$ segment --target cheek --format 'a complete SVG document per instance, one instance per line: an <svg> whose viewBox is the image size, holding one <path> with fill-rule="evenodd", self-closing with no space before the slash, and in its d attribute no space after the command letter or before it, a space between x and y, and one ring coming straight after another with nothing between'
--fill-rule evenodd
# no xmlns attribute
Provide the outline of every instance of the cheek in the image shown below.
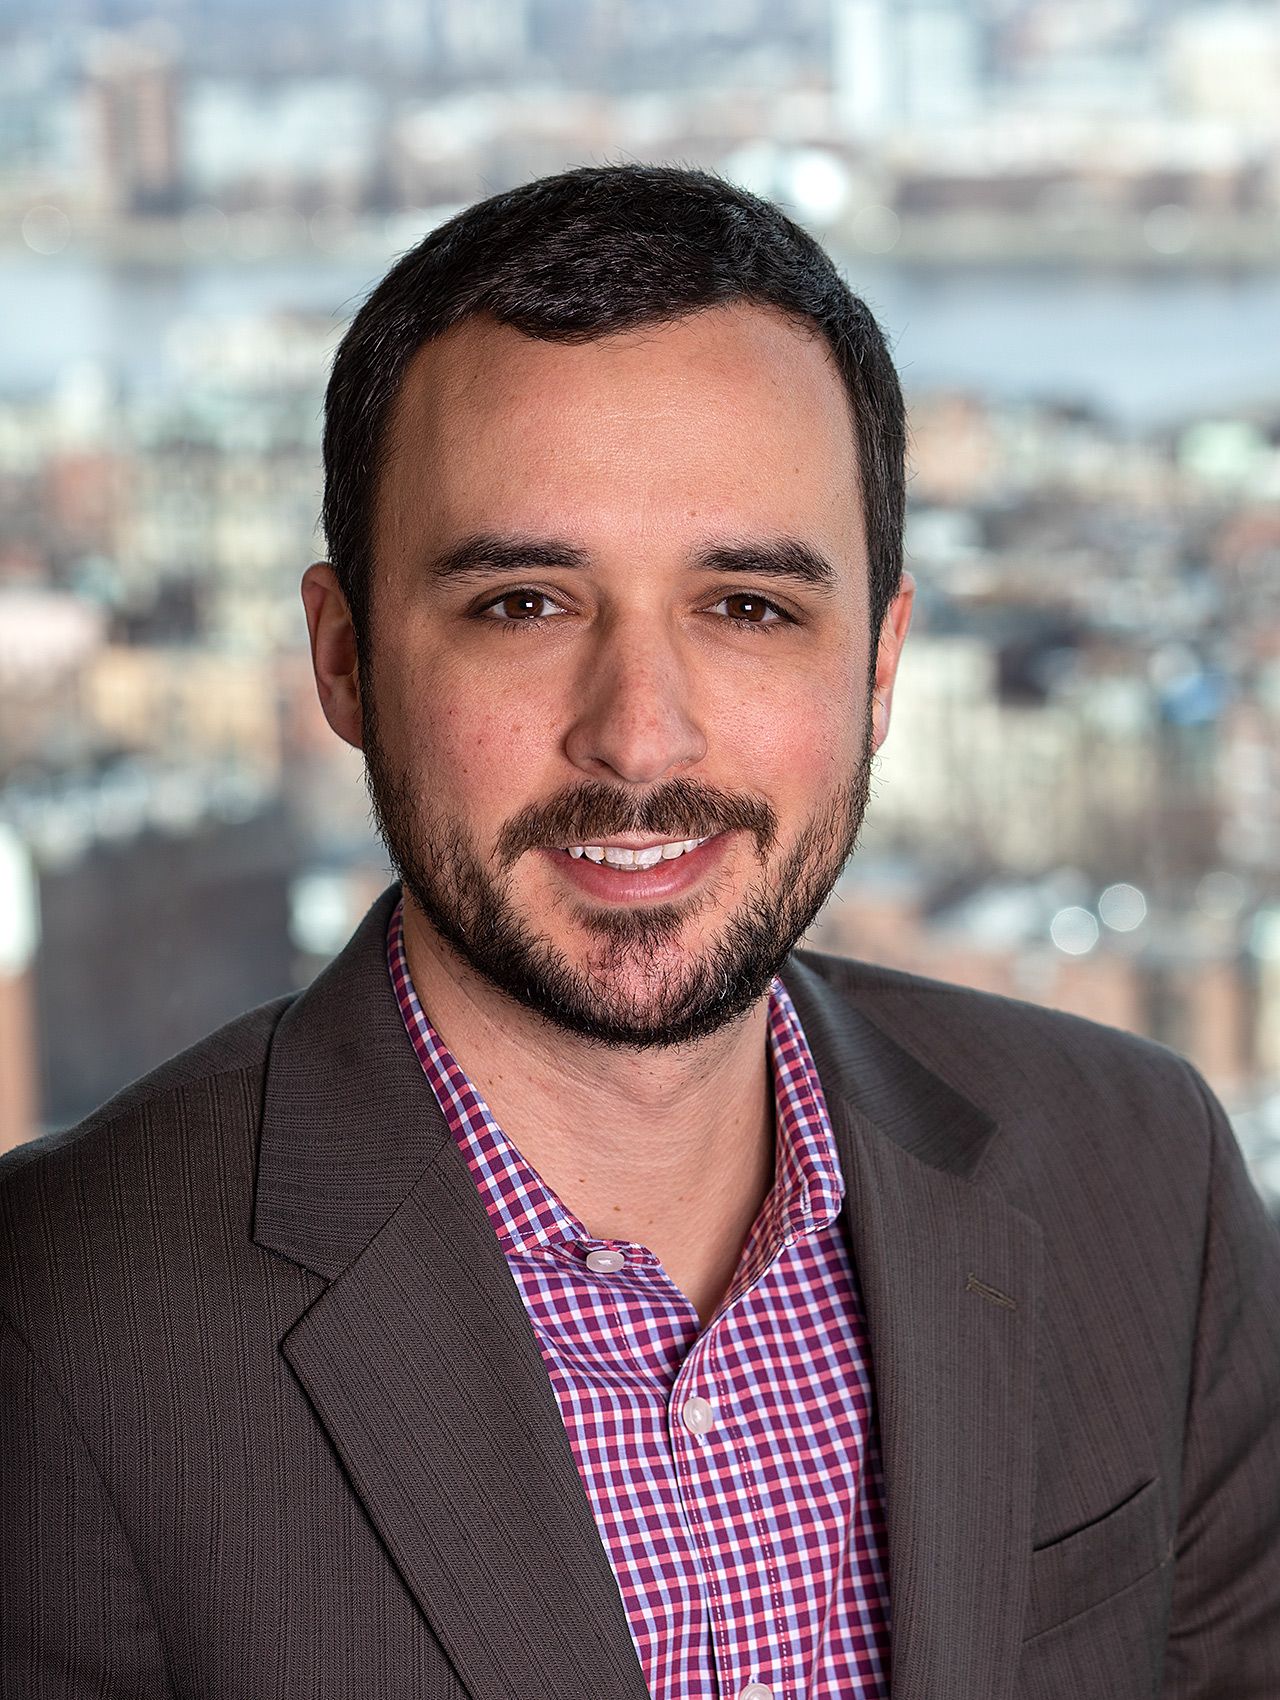
<svg viewBox="0 0 1280 1700"><path fill-rule="evenodd" d="M497 818L509 813L513 795L546 764L554 707L530 699L529 693L503 693L494 674L461 668L442 659L439 664L420 662L404 669L382 719L395 722L384 727L384 740L427 792L429 800L465 800L473 813L485 813L485 803Z"/></svg>
<svg viewBox="0 0 1280 1700"><path fill-rule="evenodd" d="M721 752L725 772L734 772L744 788L761 790L780 809L791 808L804 815L819 800L846 783L860 756L864 709L853 692L817 679L795 683L791 689L737 704L718 715L714 746Z"/></svg>

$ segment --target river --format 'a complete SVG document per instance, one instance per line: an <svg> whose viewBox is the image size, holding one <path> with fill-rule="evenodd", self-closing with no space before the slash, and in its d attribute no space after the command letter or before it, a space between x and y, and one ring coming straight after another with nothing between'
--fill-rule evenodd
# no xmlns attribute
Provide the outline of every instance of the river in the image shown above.
<svg viewBox="0 0 1280 1700"><path fill-rule="evenodd" d="M865 296L889 335L907 390L918 393L941 386L964 386L995 397L1049 396L1092 404L1136 429L1237 408L1280 411L1280 274L1255 273L1234 278L1197 272L1145 274L993 268L940 269L857 259L844 265L851 284ZM0 311L9 333L0 344L0 393L42 391L69 365L91 359L128 384L164 383L166 334L175 321L193 316L215 320L291 308L332 315L335 333L390 260L324 257L269 261L195 260L173 267L119 265L81 255L40 256L10 250L0 255Z"/></svg>

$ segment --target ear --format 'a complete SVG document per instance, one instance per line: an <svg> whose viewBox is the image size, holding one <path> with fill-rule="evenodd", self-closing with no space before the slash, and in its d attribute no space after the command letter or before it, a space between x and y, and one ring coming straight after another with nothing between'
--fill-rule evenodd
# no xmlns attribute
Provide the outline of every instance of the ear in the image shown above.
<svg viewBox="0 0 1280 1700"><path fill-rule="evenodd" d="M878 640L873 691L874 748L878 750L888 733L893 690L902 649L911 621L916 583L912 574L904 570L900 588L886 611Z"/></svg>
<svg viewBox="0 0 1280 1700"><path fill-rule="evenodd" d="M357 749L362 749L362 722L356 636L347 602L332 566L326 562L313 563L302 576L301 593L307 619L314 675L319 699L329 725L342 739Z"/></svg>

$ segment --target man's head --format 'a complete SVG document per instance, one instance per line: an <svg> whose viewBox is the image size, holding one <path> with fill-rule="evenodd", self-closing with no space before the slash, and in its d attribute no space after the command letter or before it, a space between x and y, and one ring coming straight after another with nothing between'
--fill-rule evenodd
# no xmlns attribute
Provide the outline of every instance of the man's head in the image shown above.
<svg viewBox="0 0 1280 1700"><path fill-rule="evenodd" d="M304 589L321 698L334 729L364 749L375 810L407 892L446 949L502 992L567 1028L607 1043L666 1044L698 1039L755 1002L832 887L857 835L910 611L911 587L901 576L904 423L900 390L880 332L814 241L767 204L701 173L622 166L569 173L484 202L437 230L390 271L357 316L336 358L327 398L325 519L333 566L311 568ZM658 867L620 871L593 861L596 850L653 849L667 846ZM678 857L676 843L708 840Z"/></svg>

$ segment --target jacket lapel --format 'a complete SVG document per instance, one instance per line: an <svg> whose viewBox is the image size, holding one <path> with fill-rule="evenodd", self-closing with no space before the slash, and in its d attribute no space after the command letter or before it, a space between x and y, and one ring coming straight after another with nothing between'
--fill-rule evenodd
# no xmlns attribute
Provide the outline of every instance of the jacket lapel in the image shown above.
<svg viewBox="0 0 1280 1700"><path fill-rule="evenodd" d="M842 1220L865 1306L884 1469L889 1552L893 1700L1006 1700L1016 1678L1032 1538L1036 1322L1040 1282L1041 1234L1037 1224L972 1179L996 1130L989 1117L902 1049L797 957L783 970L823 1082L847 1185Z"/></svg>
<svg viewBox="0 0 1280 1700"><path fill-rule="evenodd" d="M402 1024L385 965L385 930L395 891L376 904L345 951L292 1006L279 1024L269 1064L255 1210L255 1239L322 1275L331 1283L284 1337L282 1352L301 1383L379 1534L467 1690L477 1700L509 1700L513 1692L554 1693L566 1700L648 1700L622 1603L531 1326L473 1181L426 1084Z"/></svg>
<svg viewBox="0 0 1280 1700"><path fill-rule="evenodd" d="M473 1700L508 1700L513 1691L555 1692L560 1700L645 1700L648 1694L615 1581L528 1317L469 1172L425 1083L400 1017L385 964L385 930L398 890L380 898L345 950L281 1018L269 1059L255 1197L254 1238L330 1283L283 1339L281 1350L309 1397L385 1545ZM895 1700L1007 1700L1014 1679L1031 1540L1035 1324L1040 1248L1038 1227L972 1178L995 1131L987 1116L894 1042L799 956L783 969L822 1078L847 1185L842 1220L866 1309L886 1483Z"/></svg>

